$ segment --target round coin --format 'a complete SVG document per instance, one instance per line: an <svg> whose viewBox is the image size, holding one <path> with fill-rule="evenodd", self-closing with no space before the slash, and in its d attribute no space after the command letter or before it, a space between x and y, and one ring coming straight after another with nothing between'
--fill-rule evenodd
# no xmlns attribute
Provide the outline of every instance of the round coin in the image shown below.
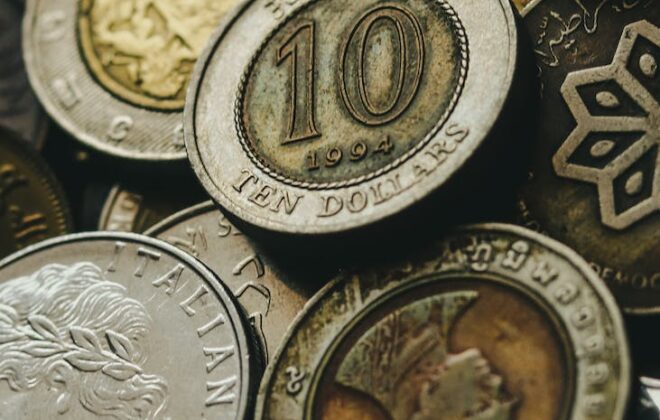
<svg viewBox="0 0 660 420"><path fill-rule="evenodd" d="M0 126L6 127L14 131L37 148L41 148L45 139L47 128L47 118L36 97L29 83L22 55L21 30L21 6L12 0L0 0L0 62L4 63L0 71Z"/></svg>
<svg viewBox="0 0 660 420"><path fill-rule="evenodd" d="M53 118L76 138L101 151L126 158L144 160L172 160L185 158L182 117L183 101L195 61L216 26L239 0L150 0L40 0L29 3L26 11L24 48L30 79L38 95Z"/></svg>
<svg viewBox="0 0 660 420"><path fill-rule="evenodd" d="M218 32L197 65L185 110L185 142L194 170L213 199L241 219L255 226L279 232L303 234L340 232L374 223L409 207L440 188L474 155L500 116L510 90L517 59L517 36L512 8L508 1L464 2L453 0L423 0L401 1L302 0L298 1L248 2L238 15Z"/></svg>
<svg viewBox="0 0 660 420"><path fill-rule="evenodd" d="M312 299L291 329L261 384L256 418L334 419L339 418L423 420L428 419L623 419L630 385L630 364L622 317L609 291L580 257L562 244L522 228L504 225L478 225L457 230L409 260L351 273L333 282Z"/></svg>
<svg viewBox="0 0 660 420"><path fill-rule="evenodd" d="M522 191L520 207L525 223L567 244L584 256L611 288L621 306L631 313L660 313L660 158L660 22L660 8L655 0L633 1L616 0L595 2L545 0L532 3L525 9L525 24L535 46L542 88L541 113L532 160L532 177Z"/></svg>
<svg viewBox="0 0 660 420"><path fill-rule="evenodd" d="M296 315L300 312L307 301L318 289L317 285L321 282L304 278L303 271L290 268L284 269L277 262L273 261L261 247L237 230L217 208L213 203L208 202L180 212L148 230L146 234L168 242L196 257L221 278L226 286L231 289L248 315L264 351L264 358L266 362L277 348Z"/></svg>
<svg viewBox="0 0 660 420"><path fill-rule="evenodd" d="M174 418L242 419L249 416L251 387L257 380L249 339L237 305L213 274L194 258L163 242L132 234L99 233L67 236L39 244L0 262L0 398L3 415L14 419L55 418L63 414L68 418L136 418L149 419Z"/></svg>
<svg viewBox="0 0 660 420"><path fill-rule="evenodd" d="M42 158L38 155L14 133L0 128L0 259L27 246L41 241L45 239L62 235L72 231L72 223L67 202L61 187Z"/></svg>

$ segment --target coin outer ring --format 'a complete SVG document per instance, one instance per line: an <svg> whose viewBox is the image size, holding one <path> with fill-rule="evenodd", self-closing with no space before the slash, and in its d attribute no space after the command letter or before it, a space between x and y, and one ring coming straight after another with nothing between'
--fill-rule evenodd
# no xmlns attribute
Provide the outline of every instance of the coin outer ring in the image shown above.
<svg viewBox="0 0 660 420"><path fill-rule="evenodd" d="M502 112L512 86L517 59L517 31L512 7L507 0L496 1L501 9L508 44L506 57L495 64L491 58L479 58L479 69L474 68L474 54L470 52L471 60L462 96L458 99L453 112L445 122L444 129L454 123L457 115L467 121L462 125L469 129L469 136L453 153L445 155L443 161L432 169L432 175L404 186L385 203L375 204L369 195L370 204L360 211L352 213L344 209L342 213L332 217L316 217L321 211L322 200L329 196L328 191L317 191L292 185L274 178L254 164L241 145L235 121L236 92L245 69L262 42L261 33L265 36L281 22L269 15L269 11L259 9L262 3L247 0L218 28L198 60L192 75L184 111L184 137L189 160L198 178L213 200L241 219L253 225L276 232L307 235L337 233L375 223L399 213L439 188L464 165L484 141ZM236 192L232 186L237 182L242 169L247 169L261 182L277 191L286 191L291 197L304 196L294 213L276 212L255 205ZM475 117L465 97L475 98L477 87L473 85L480 76L474 72L488 72L493 66L501 72L501 84L493 95L492 112L487 116ZM222 105L222 110L214 108L215 124L211 127L204 127L205 133L201 134L199 105L203 91L209 88L205 83L215 73L222 74L226 85L221 91L233 99ZM254 47L244 45L241 51L230 50L238 55L229 64L215 57L225 38L233 38L233 26L241 23L244 19L255 19L256 41ZM357 185L333 189L332 193L348 198L357 193L367 194L385 180L385 174L375 179L364 181ZM431 148L436 140L443 141L440 133L415 155L387 174L391 179L404 172L407 177L416 163L416 158ZM200 141L208 141L208 132L223 138L222 149L212 156L204 155L200 148ZM481 18L478 11L471 11L472 25L468 26L463 18L462 23L467 32L468 43L474 48L476 38L489 38L472 35L469 31L478 29L475 20ZM285 18L314 0L307 0L292 6L283 6ZM455 11L459 19L466 14L466 6L453 0L447 2ZM249 13L250 18L241 18ZM211 66L217 66L212 73Z"/></svg>
<svg viewBox="0 0 660 420"><path fill-rule="evenodd" d="M239 311L240 305L225 288L220 279L216 276L200 262L191 256L164 241L132 233L95 232L68 235L48 240L26 248L0 261L0 270L9 265L30 256L59 246L77 242L100 240L115 240L138 243L152 247L172 255L176 259L181 260L198 273L216 295L222 305L230 316L232 326L239 348L243 349L243 356L240 360L241 372L241 386L237 398L241 400L237 405L237 419L245 419L251 408L251 393L258 382L258 375L255 375L255 364L257 363L254 352L254 343L248 343L250 332L242 315Z"/></svg>
<svg viewBox="0 0 660 420"><path fill-rule="evenodd" d="M186 159L185 149L175 151L174 141L182 125L182 112L156 111L138 107L118 98L101 86L90 72L78 46L77 1L49 0L34 0L26 2L26 9L23 21L23 56L29 80L37 97L50 116L62 127L74 137L97 151L126 159L146 161L173 161ZM39 40L39 28L37 23L44 15L36 15L42 4L48 4L51 13L60 13L57 17L64 20L61 38L51 42ZM51 84L58 80L63 81L70 76L74 77L79 97L77 102L69 112L57 97ZM130 121L130 128L125 138L117 142L108 139L107 134L117 120ZM51 48L62 52L55 62L59 68L53 69L54 63L46 63L41 50ZM127 142L131 142L131 146L121 146ZM155 147L165 150L154 152Z"/></svg>
<svg viewBox="0 0 660 420"><path fill-rule="evenodd" d="M581 256L565 245L549 237L519 226L496 223L488 223L463 226L452 231L449 236L460 234L464 234L484 232L509 234L514 235L550 249L558 255L567 259L576 269L582 273L586 281L594 289L611 318L615 336L617 341L620 345L619 352L620 374L619 385L616 396L619 396L612 420L623 420L630 397L630 391L632 378L630 356L627 336L622 314L611 293L604 283L595 273ZM314 310L321 301L326 298L329 292L345 279L341 277L329 283L307 302L305 306L294 320L276 352L264 373L258 393L254 419L259 420L267 418L264 410L270 390L282 359L286 355L287 346L294 337L310 311ZM380 295L389 291L388 287L396 288L405 284L407 279L402 280L394 280L394 285L390 284L380 288ZM578 416L570 420L576 420L582 418Z"/></svg>

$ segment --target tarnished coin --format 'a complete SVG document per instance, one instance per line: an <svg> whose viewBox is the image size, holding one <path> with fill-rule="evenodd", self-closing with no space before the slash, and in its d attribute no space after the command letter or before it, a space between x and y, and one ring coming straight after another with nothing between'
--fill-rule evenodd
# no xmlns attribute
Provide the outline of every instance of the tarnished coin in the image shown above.
<svg viewBox="0 0 660 420"><path fill-rule="evenodd" d="M521 209L527 224L543 231L567 244L584 256L612 289L619 302L628 312L641 313L660 312L660 152L660 70L660 4L655 0L627 1L623 0L589 1L542 0L531 4L525 9L525 23L536 49L542 90L538 137L532 157L532 177L522 192Z"/></svg>
<svg viewBox="0 0 660 420"><path fill-rule="evenodd" d="M300 312L307 301L318 289L321 282L316 279L305 278L304 271L289 267L285 270L275 261L257 244L245 236L233 226L213 204L209 202L191 208L169 218L145 233L168 242L195 256L218 275L238 299L248 315L264 351L265 361L269 360L271 354L276 350L296 315Z"/></svg>
<svg viewBox="0 0 660 420"><path fill-rule="evenodd" d="M47 118L30 86L22 57L21 26L22 17L20 7L15 0L0 0L0 60L3 64L0 68L0 125L14 131L38 149L42 146L45 138L47 127Z"/></svg>
<svg viewBox="0 0 660 420"><path fill-rule="evenodd" d="M622 317L609 291L579 256L561 244L525 229L504 225L479 225L458 230L408 261L349 274L332 283L311 300L290 331L262 382L257 405L257 419L330 419L349 418L407 420L444 419L613 419L622 420L630 386L630 364Z"/></svg>
<svg viewBox="0 0 660 420"><path fill-rule="evenodd" d="M24 33L25 56L32 84L51 116L75 137L98 150L126 158L146 160L169 160L186 158L183 140L182 112L185 93L195 61L214 29L238 0L37 0L27 5Z"/></svg>
<svg viewBox="0 0 660 420"><path fill-rule="evenodd" d="M110 231L142 233L173 214L202 201L204 197L202 193L197 193L196 189L176 186L141 188L135 189L116 184L111 190L103 207L99 222L99 231Z"/></svg>
<svg viewBox="0 0 660 420"><path fill-rule="evenodd" d="M0 259L27 246L43 240L71 232L72 224L68 205L62 189L45 162L26 144L17 135L0 128Z"/></svg>
<svg viewBox="0 0 660 420"><path fill-rule="evenodd" d="M0 262L0 417L15 419L57 418L178 419L195 418L218 419L242 419L249 416L251 401L250 388L258 379L246 330L234 301L212 273L191 256L163 242L132 234L97 233L63 237L37 245Z"/></svg>
<svg viewBox="0 0 660 420"><path fill-rule="evenodd" d="M219 30L196 67L185 110L185 138L189 157L197 174L212 198L244 221L272 231L303 234L339 232L376 222L409 207L443 186L479 149L500 115L510 90L517 59L517 37L512 8L508 1L396 0L385 3L373 0L250 1L232 21Z"/></svg>

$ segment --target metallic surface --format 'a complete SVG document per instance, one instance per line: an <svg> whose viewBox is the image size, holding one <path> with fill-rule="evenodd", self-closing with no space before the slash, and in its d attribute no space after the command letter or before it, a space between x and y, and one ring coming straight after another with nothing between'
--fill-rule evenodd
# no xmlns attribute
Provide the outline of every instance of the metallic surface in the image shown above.
<svg viewBox="0 0 660 420"><path fill-rule="evenodd" d="M211 26L219 23L219 14L235 3L231 0L219 2L148 0L96 1L41 0L28 3L24 27L24 54L31 83L47 111L62 127L79 140L100 151L125 158L143 160L176 160L185 158L180 98L185 90L188 74L203 38ZM204 5L212 5L211 12L191 13ZM200 19L194 27L187 27L191 20ZM143 14L133 13L142 10Z"/></svg>
<svg viewBox="0 0 660 420"><path fill-rule="evenodd" d="M517 37L513 13L508 2L396 1L388 3L340 0L247 2L215 36L195 69L184 114L186 145L194 170L213 199L242 220L273 231L307 234L339 232L377 222L410 206L442 186L478 149L500 115L511 85L516 62Z"/></svg>
<svg viewBox="0 0 660 420"><path fill-rule="evenodd" d="M584 260L568 248L535 232L507 225L478 225L457 230L441 241L408 259L345 275L316 294L298 318L263 379L257 406L257 419L306 418L416 419L436 419L440 413L452 418L497 419L623 419L631 382L629 354L621 315L610 294Z"/></svg>
<svg viewBox="0 0 660 420"><path fill-rule="evenodd" d="M544 0L531 3L525 10L525 23L536 51L542 89L538 138L533 150L530 180L522 191L520 207L525 224L547 233L570 246L585 257L608 284L623 307L631 313L656 312L660 310L660 214L660 105L660 70L660 5L657 0L631 1L612 0L596 2Z"/></svg>
<svg viewBox="0 0 660 420"><path fill-rule="evenodd" d="M237 305L211 272L193 258L166 243L133 234L86 234L67 236L37 245L0 262L0 399L2 406L0 417L16 419L53 418L61 416L68 418L188 418L192 416L213 419L241 419L246 417L250 405L249 384L257 378L245 329Z"/></svg>
<svg viewBox="0 0 660 420"><path fill-rule="evenodd" d="M42 158L16 135L0 128L0 258L45 239L69 233L73 228L68 204L59 184Z"/></svg>
<svg viewBox="0 0 660 420"><path fill-rule="evenodd" d="M264 351L264 357L267 362L279 345L296 315L300 312L307 301L318 289L318 281L307 278L294 267L281 268L282 260L274 259L254 241L245 236L232 225L213 204L209 202L182 211L148 230L146 234L165 241L196 257L221 278L225 284L236 296L248 315Z"/></svg>
<svg viewBox="0 0 660 420"><path fill-rule="evenodd" d="M0 126L8 128L20 134L22 138L29 141L36 148L41 148L45 139L47 128L47 118L29 83L22 55L21 30L21 7L11 0L0 0L0 60L3 64L0 68Z"/></svg>

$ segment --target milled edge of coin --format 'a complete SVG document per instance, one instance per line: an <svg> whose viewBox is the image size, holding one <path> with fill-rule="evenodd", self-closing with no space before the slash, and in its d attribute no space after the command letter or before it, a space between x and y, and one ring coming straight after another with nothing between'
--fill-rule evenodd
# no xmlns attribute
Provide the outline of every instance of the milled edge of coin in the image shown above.
<svg viewBox="0 0 660 420"><path fill-rule="evenodd" d="M55 106L46 86L37 74L35 52L33 47L35 26L33 22L36 18L35 14L38 0L30 0L25 2L25 8L22 25L22 41L23 59L30 84L41 105L56 123L74 138L93 149L108 155L134 161L151 161L155 162L182 161L186 159L186 150L176 153L166 153L144 152L133 150L127 150L120 147L112 146L108 143L104 142L85 132ZM116 99L114 95L108 92L109 95ZM131 104L136 110L140 108Z"/></svg>
<svg viewBox="0 0 660 420"><path fill-rule="evenodd" d="M252 411L254 400L253 391L258 384L258 363L253 343L248 342L251 338L251 333L245 320L243 314L239 313L241 307L219 278L201 262L175 247L160 240L133 233L109 232L94 232L67 235L45 241L27 248L0 260L0 270L9 265L39 252L78 241L111 240L120 240L139 243L159 249L184 262L198 274L211 288L230 316L232 326L239 348L243 349L242 357L238 358L241 372L243 376L240 390L237 392L238 396L236 419L251 418L247 415Z"/></svg>
<svg viewBox="0 0 660 420"><path fill-rule="evenodd" d="M121 191L119 185L114 185L111 189L106 198L102 208L97 227L101 231L108 231L107 227L109 223L112 211L116 204L118 198Z"/></svg>
<svg viewBox="0 0 660 420"><path fill-rule="evenodd" d="M450 173L439 182L436 177L433 182L429 181L413 194L409 193L407 189L397 195L408 197L389 205L386 210L373 214L353 215L346 220L326 225L307 223L303 231L300 223L294 224L268 218L249 212L229 199L209 174L209 171L199 152L196 124L197 106L199 95L209 67L210 61L232 26L256 0L244 0L227 15L210 38L204 50L197 60L189 83L184 110L184 140L189 160L193 170L201 184L209 194L212 200L235 216L251 225L274 232L306 236L335 234L345 232L351 229L367 227L392 218L401 212L414 206L419 200L435 193L470 161L476 151L488 137L505 111L505 106L512 96L512 87L515 83L514 77L519 58L519 38L513 3L508 0L495 0L501 8L506 22L509 41L509 53L504 81L506 88L500 94L498 98L495 118L478 143L465 148L466 157L450 164L445 161L443 165ZM288 14L294 13L299 8L305 7L306 3L286 7ZM271 177L270 180L280 182ZM236 142L241 145L237 137Z"/></svg>
<svg viewBox="0 0 660 420"><path fill-rule="evenodd" d="M620 420L624 419L631 395L632 374L629 344L622 314L611 293L604 283L589 266L582 257L569 247L549 237L519 226L499 223L484 223L458 227L450 232L447 237L456 234L485 231L489 230L493 233L502 233L516 235L521 238L525 238L551 250L564 258L579 271L583 273L586 282L591 285L611 317L612 324L617 331L613 332L620 344L619 354L620 370L620 380L617 394L620 398L614 410L613 420ZM256 401L254 416L255 420L265 419L264 407L273 381L273 376L291 340L296 334L298 328L313 308L326 297L327 292L346 279L344 273L322 288L306 303L304 307L292 322L287 333L273 356L262 377Z"/></svg>
<svg viewBox="0 0 660 420"><path fill-rule="evenodd" d="M6 141L10 148L13 148L26 157L25 161L34 171L42 185L49 193L48 200L51 204L56 202L59 206L53 206L53 210L56 215L59 231L66 233L73 231L74 226L69 203L66 195L62 186L52 170L44 159L28 144L24 144L21 137L13 131L5 129L0 129L0 135L8 137L1 141Z"/></svg>

